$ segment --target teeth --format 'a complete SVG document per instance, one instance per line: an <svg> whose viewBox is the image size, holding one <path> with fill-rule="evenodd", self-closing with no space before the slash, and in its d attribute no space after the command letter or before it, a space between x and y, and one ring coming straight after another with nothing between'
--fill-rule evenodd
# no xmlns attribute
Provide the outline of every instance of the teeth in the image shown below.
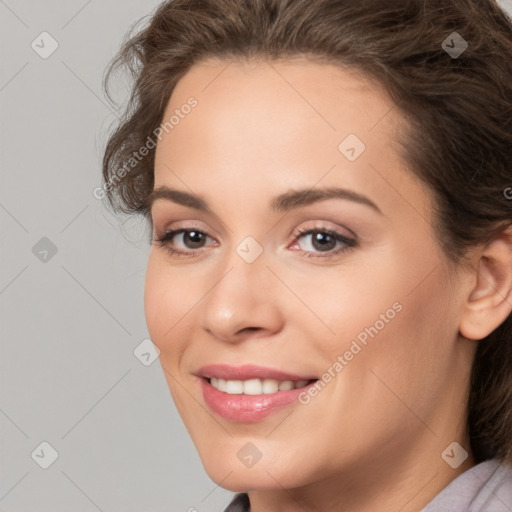
<svg viewBox="0 0 512 512"><path fill-rule="evenodd" d="M239 380L230 380L226 381L226 393L231 394L242 394L244 388L243 381Z"/></svg>
<svg viewBox="0 0 512 512"><path fill-rule="evenodd" d="M279 383L278 387L279 391L284 391L294 389L294 383L291 381L283 381Z"/></svg>
<svg viewBox="0 0 512 512"><path fill-rule="evenodd" d="M269 394L274 393L278 391L279 383L277 380L271 379L266 379L262 381L263 393L264 394Z"/></svg>
<svg viewBox="0 0 512 512"><path fill-rule="evenodd" d="M263 390L263 388L262 383L260 379L249 379L251 380L244 381L243 384L243 393L246 394L251 395L255 395L262 394Z"/></svg>
<svg viewBox="0 0 512 512"><path fill-rule="evenodd" d="M228 380L212 377L210 380L211 385L218 390L231 394L243 394L250 395L269 394L277 392L290 390L305 386L309 381L305 380L297 381L293 381L289 380L285 381L280 381L273 379L251 379L243 381L241 380Z"/></svg>

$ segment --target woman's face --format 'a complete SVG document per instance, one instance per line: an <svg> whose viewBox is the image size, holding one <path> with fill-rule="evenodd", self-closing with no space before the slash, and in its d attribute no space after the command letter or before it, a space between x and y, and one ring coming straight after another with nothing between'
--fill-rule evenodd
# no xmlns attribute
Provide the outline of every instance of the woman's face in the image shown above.
<svg viewBox="0 0 512 512"><path fill-rule="evenodd" d="M433 203L429 191L409 172L394 146L402 120L390 99L374 85L347 69L296 59L269 63L262 61L231 62L212 60L196 65L178 82L167 107L163 122L175 116L156 147L154 200L151 213L156 238L176 229L177 233L151 248L146 278L145 311L150 336L160 351L160 359L173 398L211 479L232 490L294 488L333 478L347 470L355 487L359 476L367 482L380 471L380 482L396 471L412 466L450 469L440 453L454 440L465 448L464 401L475 344L457 335L464 288L449 269L432 226Z"/></svg>

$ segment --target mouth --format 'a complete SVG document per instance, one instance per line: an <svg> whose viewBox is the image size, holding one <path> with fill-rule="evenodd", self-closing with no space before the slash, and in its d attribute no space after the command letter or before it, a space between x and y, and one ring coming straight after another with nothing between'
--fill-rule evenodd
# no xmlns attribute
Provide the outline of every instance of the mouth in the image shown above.
<svg viewBox="0 0 512 512"><path fill-rule="evenodd" d="M290 380L264 379L256 378L245 380L229 380L213 377L205 379L212 387L222 392L233 395L251 395L272 394L278 392L286 391L303 388L316 381L318 379L300 380Z"/></svg>
<svg viewBox="0 0 512 512"><path fill-rule="evenodd" d="M309 375L295 375L268 368L249 365L235 367L224 365L211 365L203 368L197 373L204 401L210 410L222 418L236 422L254 422L259 421L287 406L292 406L297 404L300 395L319 380Z"/></svg>

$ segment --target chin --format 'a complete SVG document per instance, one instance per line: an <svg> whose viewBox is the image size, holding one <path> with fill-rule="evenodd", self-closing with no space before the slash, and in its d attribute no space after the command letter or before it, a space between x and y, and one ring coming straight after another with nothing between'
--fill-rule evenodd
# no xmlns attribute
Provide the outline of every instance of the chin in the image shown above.
<svg viewBox="0 0 512 512"><path fill-rule="evenodd" d="M218 467L205 467L206 472L212 481L224 489L234 492L245 492L257 490L274 490L297 487L297 485L281 478L281 474L274 469L270 474L263 468L256 470L255 468L245 469L233 469L226 471L220 471Z"/></svg>
<svg viewBox="0 0 512 512"><path fill-rule="evenodd" d="M274 490L298 487L308 483L307 475L297 472L298 461L294 464L274 455L265 460L264 454L257 462L247 460L248 467L243 461L245 451L238 457L239 445L245 445L252 442L245 440L233 439L238 442L236 450L230 449L224 450L214 447L206 453L199 453L203 466L210 479L221 487L233 492L246 492L250 490ZM255 443L262 444L256 438ZM279 453L278 448L272 448Z"/></svg>

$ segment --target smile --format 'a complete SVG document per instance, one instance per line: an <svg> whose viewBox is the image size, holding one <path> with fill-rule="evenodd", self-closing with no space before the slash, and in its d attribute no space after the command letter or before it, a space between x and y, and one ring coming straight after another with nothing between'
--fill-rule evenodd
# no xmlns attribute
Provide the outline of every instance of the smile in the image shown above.
<svg viewBox="0 0 512 512"><path fill-rule="evenodd" d="M279 381L275 379L251 379L243 381L241 380L227 380L213 377L208 381L214 388L219 390L228 394L241 394L250 395L271 394L280 391L287 391L304 387L312 381L308 380L303 380L295 381L289 380Z"/></svg>
<svg viewBox="0 0 512 512"><path fill-rule="evenodd" d="M255 422L263 419L271 414L297 402L300 394L306 390L318 380L308 375L294 375L263 367L248 365L237 367L225 365L212 365L201 368L198 373L202 395L205 403L211 411L225 419L236 422Z"/></svg>

